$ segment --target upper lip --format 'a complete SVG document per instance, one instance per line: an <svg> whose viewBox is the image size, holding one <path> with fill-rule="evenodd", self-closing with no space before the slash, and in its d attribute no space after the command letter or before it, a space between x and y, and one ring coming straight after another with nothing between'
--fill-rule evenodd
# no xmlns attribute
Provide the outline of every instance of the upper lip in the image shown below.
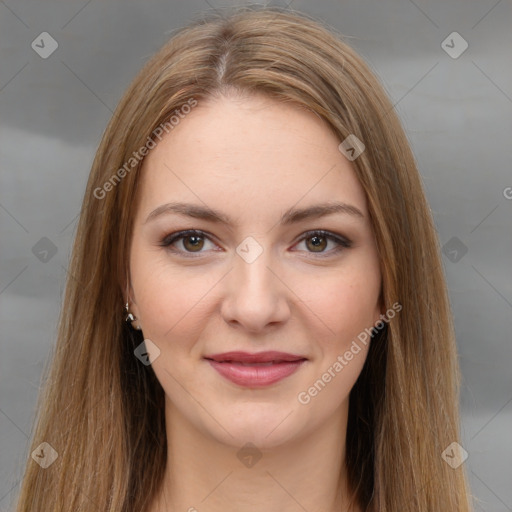
<svg viewBox="0 0 512 512"><path fill-rule="evenodd" d="M288 353L276 351L267 351L255 353L251 353L240 351L232 351L230 352L220 353L207 356L204 358L220 362L226 362L257 363L288 361L297 361L306 359L304 356Z"/></svg>

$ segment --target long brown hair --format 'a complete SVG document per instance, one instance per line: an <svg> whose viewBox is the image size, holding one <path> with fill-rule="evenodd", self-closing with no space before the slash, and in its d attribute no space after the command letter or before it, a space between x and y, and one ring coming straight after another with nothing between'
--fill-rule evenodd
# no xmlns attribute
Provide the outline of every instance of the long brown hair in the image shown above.
<svg viewBox="0 0 512 512"><path fill-rule="evenodd" d="M128 512L145 511L161 487L167 451L164 414L164 393L151 367L143 365L132 353L143 340L141 334L126 327L123 310L132 222L142 159L131 160L140 148L155 140L158 127L164 125L170 131L169 118L187 104L217 95L261 93L308 110L319 116L341 141L353 133L367 148L352 164L367 197L382 267L382 297L386 310L398 299L403 309L372 342L366 364L350 395L346 461L350 486L361 509L383 512L470 511L464 466L453 469L440 457L444 449L459 438L458 386L459 378L455 340L437 237L413 155L393 106L370 68L334 29L301 14L274 8L243 8L227 15L214 15L196 20L181 30L145 65L126 92L107 127L93 163L84 198L72 254L56 344L44 374L44 387L39 400L32 442L16 510L20 512L53 511ZM29 456L42 442L48 442L59 455L45 470Z"/></svg>

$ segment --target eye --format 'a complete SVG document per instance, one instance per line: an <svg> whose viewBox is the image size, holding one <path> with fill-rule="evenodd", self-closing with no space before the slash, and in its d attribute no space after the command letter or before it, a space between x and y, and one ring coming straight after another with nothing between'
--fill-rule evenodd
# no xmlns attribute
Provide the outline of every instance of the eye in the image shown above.
<svg viewBox="0 0 512 512"><path fill-rule="evenodd" d="M197 230L188 230L170 234L163 239L160 245L164 247L167 247L174 252L184 253L200 253L204 246L206 240L210 241L204 232ZM183 250L170 247L180 240Z"/></svg>
<svg viewBox="0 0 512 512"><path fill-rule="evenodd" d="M317 230L305 233L299 241L299 243L305 242L307 251L322 256L337 253L352 246L352 242L346 238L323 230ZM205 246L206 241L212 243L208 235L202 231L198 230L185 230L187 231L176 232L166 236L161 242L160 245L174 252L186 255L191 255L195 253L200 254ZM336 245L333 249L326 251L330 241ZM173 247L177 242L181 242L181 248Z"/></svg>
<svg viewBox="0 0 512 512"><path fill-rule="evenodd" d="M346 238L323 230L319 230L315 231L310 231L304 234L299 243L305 242L308 252L319 254L322 257L329 255L333 253L338 253L345 249L352 247L352 242ZM336 246L334 248L328 251L324 250L327 248L329 242L333 242Z"/></svg>

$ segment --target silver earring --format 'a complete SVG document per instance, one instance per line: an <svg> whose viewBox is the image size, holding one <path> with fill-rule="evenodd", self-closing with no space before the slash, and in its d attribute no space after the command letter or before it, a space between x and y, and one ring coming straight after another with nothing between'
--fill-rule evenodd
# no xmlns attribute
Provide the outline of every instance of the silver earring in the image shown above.
<svg viewBox="0 0 512 512"><path fill-rule="evenodd" d="M125 308L127 315L125 319L126 322L132 322L136 320L136 318L133 314L129 312L129 303L127 302L125 306Z"/></svg>
<svg viewBox="0 0 512 512"><path fill-rule="evenodd" d="M125 321L130 324L131 324L137 320L137 318L130 312L129 311L129 304L128 301L125 305L125 309L127 314L125 318ZM137 325L135 328L140 331L141 329L140 325Z"/></svg>

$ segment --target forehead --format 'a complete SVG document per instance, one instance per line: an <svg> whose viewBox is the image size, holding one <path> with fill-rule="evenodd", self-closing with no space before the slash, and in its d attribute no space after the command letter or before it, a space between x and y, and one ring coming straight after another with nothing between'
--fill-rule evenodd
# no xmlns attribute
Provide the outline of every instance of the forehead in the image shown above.
<svg viewBox="0 0 512 512"><path fill-rule="evenodd" d="M351 164L338 149L339 141L329 128L315 114L290 104L285 104L263 96L250 96L241 98L220 98L201 100L148 154L144 160L141 192L141 206L142 212L171 200L194 200L219 209L242 208L247 214L260 216L271 211L278 212L300 201L303 205L332 200L344 201L353 204L365 213L366 206L365 195Z"/></svg>

